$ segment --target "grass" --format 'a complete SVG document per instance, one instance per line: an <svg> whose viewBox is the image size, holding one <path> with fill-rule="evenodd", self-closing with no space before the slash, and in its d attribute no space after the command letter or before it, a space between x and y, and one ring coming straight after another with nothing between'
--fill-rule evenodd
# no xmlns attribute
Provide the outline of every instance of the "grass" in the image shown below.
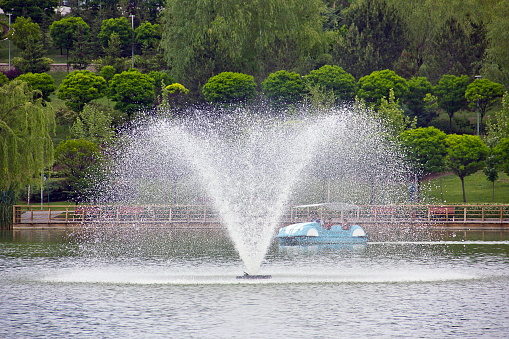
<svg viewBox="0 0 509 339"><path fill-rule="evenodd" d="M465 193L467 203L492 203L492 184L481 171L472 175L465 177ZM459 177L453 174L447 174L442 177L442 184L444 203L451 204L463 204L463 197L461 181ZM499 178L495 183L495 190L494 203L505 204L509 204L509 177L500 171ZM441 203L440 179L437 178L423 183L423 191L433 199Z"/></svg>

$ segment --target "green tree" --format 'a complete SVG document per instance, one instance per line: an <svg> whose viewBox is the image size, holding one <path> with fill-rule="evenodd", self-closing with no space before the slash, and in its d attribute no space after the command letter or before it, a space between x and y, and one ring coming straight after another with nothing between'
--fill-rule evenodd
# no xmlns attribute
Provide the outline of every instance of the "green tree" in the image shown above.
<svg viewBox="0 0 509 339"><path fill-rule="evenodd" d="M380 105L382 97L389 97L389 91L392 89L396 98L403 99L407 96L408 90L408 86L406 80L398 75L393 71L388 69L381 71L375 71L370 74L360 78L357 84L357 95L368 102L376 103L376 105Z"/></svg>
<svg viewBox="0 0 509 339"><path fill-rule="evenodd" d="M229 102L241 100L249 100L254 98L256 94L256 85L253 76L241 73L227 72L223 72L210 78L207 83L203 87L203 94L206 100L212 102Z"/></svg>
<svg viewBox="0 0 509 339"><path fill-rule="evenodd" d="M311 71L308 75L304 76L304 80L309 83L316 86L317 85L324 90L328 91L332 91L336 99L343 100L350 100L354 98L355 94L355 78L349 73L343 70L343 68L338 66L325 65L318 69Z"/></svg>
<svg viewBox="0 0 509 339"><path fill-rule="evenodd" d="M41 39L41 33L40 26L29 18L27 19L23 17L18 17L15 21L11 26L8 37L17 48L23 51L27 48L29 44L33 44L38 43Z"/></svg>
<svg viewBox="0 0 509 339"><path fill-rule="evenodd" d="M135 69L130 69L119 74L116 74L110 82L110 98L115 101L116 101L115 108L126 113L130 120L135 112L154 103L155 96L154 91L155 86L154 81L150 76L141 73Z"/></svg>
<svg viewBox="0 0 509 339"><path fill-rule="evenodd" d="M334 56L338 63L342 66L357 79L365 75L381 69L393 69L394 64L402 53L406 45L405 32L407 28L396 7L384 0L361 0L351 5L344 13L344 24L347 31L345 35L340 38L334 48Z"/></svg>
<svg viewBox="0 0 509 339"><path fill-rule="evenodd" d="M486 124L487 126L487 131L486 142L489 147L495 147L501 140L509 135L509 93L506 91L502 99L502 109L494 113L494 119L490 121L489 119Z"/></svg>
<svg viewBox="0 0 509 339"><path fill-rule="evenodd" d="M438 99L439 106L447 112L450 120L449 131L452 132L452 119L456 111L466 106L465 92L470 81L469 77L465 75L459 77L447 74L442 76L438 84L434 89L434 92Z"/></svg>
<svg viewBox="0 0 509 339"><path fill-rule="evenodd" d="M498 171L497 167L499 164L498 157L490 151L490 155L486 158L485 164L486 162L486 165L483 170L484 175L485 174L488 181L492 182L492 204L494 201L495 186L495 182L498 178Z"/></svg>
<svg viewBox="0 0 509 339"><path fill-rule="evenodd" d="M502 0L492 7L490 19L488 24L487 35L487 40L489 41L489 45L486 51L486 56L483 64L481 73L486 77L504 85L506 89L509 88L509 40L507 37L507 32L509 32L509 20L506 19L509 17L509 0Z"/></svg>
<svg viewBox="0 0 509 339"><path fill-rule="evenodd" d="M87 39L90 34L90 28L88 24L80 17L65 17L58 21L54 21L50 26L50 35L52 39L54 44L61 49L66 49L67 61L69 61L69 52L75 45L78 39Z"/></svg>
<svg viewBox="0 0 509 339"><path fill-rule="evenodd" d="M66 76L60 85L57 93L58 99L66 100L65 104L69 107L76 111L81 111L86 103L105 96L107 86L104 78L86 70L82 71L73 71Z"/></svg>
<svg viewBox="0 0 509 339"><path fill-rule="evenodd" d="M107 47L113 33L118 35L121 48L130 47L132 43L132 39L133 31L132 26L124 16L119 18L114 18L103 20L100 33L98 34L98 38L101 43L103 47Z"/></svg>
<svg viewBox="0 0 509 339"><path fill-rule="evenodd" d="M4 9L4 12L13 14L13 19L20 17L24 17L29 18L35 22L41 24L45 18L49 18L53 16L55 9L58 5L58 0L29 0L31 1L23 0L0 0L0 8Z"/></svg>
<svg viewBox="0 0 509 339"><path fill-rule="evenodd" d="M144 22L139 25L134 31L135 37L135 41L137 44L142 46L142 50L146 51L155 50L159 45L161 38L161 29L159 24L153 24L149 22Z"/></svg>
<svg viewBox="0 0 509 339"><path fill-rule="evenodd" d="M420 184L424 176L431 173L436 173L444 171L445 167L446 145L445 141L447 136L443 131L433 127L421 127L419 128L406 130L400 135L400 139L417 179L417 186L418 196L420 196Z"/></svg>
<svg viewBox="0 0 509 339"><path fill-rule="evenodd" d="M388 133L394 137L398 137L404 130L410 127L415 129L416 125L416 117L412 122L408 117L404 115L404 112L399 103L397 99L395 99L394 91L390 88L389 94L389 98L382 97L380 105L377 111L377 117L383 122L387 129Z"/></svg>
<svg viewBox="0 0 509 339"><path fill-rule="evenodd" d="M153 79L154 79L154 83L155 87L154 88L155 96L158 97L160 96L163 88L171 84L175 83L175 80L166 72L156 71L152 71L147 74Z"/></svg>
<svg viewBox="0 0 509 339"><path fill-rule="evenodd" d="M43 46L41 42L38 42L34 40L28 40L25 46L26 47L21 53L21 57L17 57L12 60L13 65L22 73L29 73L27 72L38 73L46 72L50 71L50 66L53 62L53 60L45 57L44 56Z"/></svg>
<svg viewBox="0 0 509 339"><path fill-rule="evenodd" d="M112 128L113 116L111 115L109 110L101 109L98 105L85 104L82 112L80 112L76 120L71 128L71 136L75 139L84 139L99 145L108 142L114 136L114 132Z"/></svg>
<svg viewBox="0 0 509 339"><path fill-rule="evenodd" d="M45 107L42 103L42 98L37 98L27 83L15 79L0 88L0 189L6 189L13 185L26 184L33 175L41 171L53 161L53 146L51 136L55 128L54 112L51 107Z"/></svg>
<svg viewBox="0 0 509 339"><path fill-rule="evenodd" d="M192 91L199 91L210 75L228 71L252 73L257 79L263 79L272 72L283 69L295 69L304 64L306 58L313 58L324 53L329 44L323 31L322 20L323 2L319 0L302 0L246 1L226 0L222 1L208 0L193 2L169 0L162 15L163 20L162 35L160 46L164 52L165 57L177 79L186 79L184 85Z"/></svg>
<svg viewBox="0 0 509 339"><path fill-rule="evenodd" d="M301 76L297 73L284 70L280 70L269 75L260 85L265 96L278 103L293 103L299 101L302 97L304 90L304 82Z"/></svg>
<svg viewBox="0 0 509 339"><path fill-rule="evenodd" d="M508 175L509 175L509 138L507 137L501 139L499 144L495 147L493 152L498 158L498 159L502 165L502 168L504 172Z"/></svg>
<svg viewBox="0 0 509 339"><path fill-rule="evenodd" d="M482 135L482 121L487 109L491 107L495 103L499 97L502 97L504 93L502 85L491 81L487 79L477 79L468 85L465 93L465 97L469 104L470 108L474 109L478 106L480 110L480 132Z"/></svg>
<svg viewBox="0 0 509 339"><path fill-rule="evenodd" d="M55 150L55 165L59 170L60 175L65 178L65 185L69 195L74 201L78 202L82 200L82 195L88 186L88 182L89 176L93 173L95 166L99 165L102 158L101 153L97 145L93 142L82 139L71 139L66 141L62 141Z"/></svg>
<svg viewBox="0 0 509 339"><path fill-rule="evenodd" d="M36 91L40 91L40 92L44 101L51 101L50 95L56 90L56 86L55 86L53 77L46 73L33 73L29 72L21 75L16 79L26 82L29 86L30 90Z"/></svg>
<svg viewBox="0 0 509 339"><path fill-rule="evenodd" d="M425 109L426 105L425 101L426 95L433 92L433 87L431 83L424 77L413 77L407 81L409 91L405 101L408 107L411 112L409 115L411 117L417 117L417 126L423 127L428 126L432 119L436 117L437 115L429 113L435 113Z"/></svg>
<svg viewBox="0 0 509 339"><path fill-rule="evenodd" d="M445 161L448 168L461 179L463 194L463 202L466 202L464 179L467 176L475 173L484 168L486 158L491 150L487 147L483 142L479 136L450 134L446 137L447 155Z"/></svg>

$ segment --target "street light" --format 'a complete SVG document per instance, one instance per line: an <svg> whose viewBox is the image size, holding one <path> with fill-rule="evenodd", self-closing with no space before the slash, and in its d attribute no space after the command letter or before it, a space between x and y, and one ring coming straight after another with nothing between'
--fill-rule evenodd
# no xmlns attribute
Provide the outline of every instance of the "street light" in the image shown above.
<svg viewBox="0 0 509 339"><path fill-rule="evenodd" d="M479 133L480 128L479 123L479 99L478 86L476 89L476 94L477 106L476 110L477 118L477 136L479 136L480 132ZM476 80L482 78L482 76L478 75L474 77Z"/></svg>
<svg viewBox="0 0 509 339"><path fill-rule="evenodd" d="M132 20L132 31L133 29L132 36L132 67L134 70L134 16L136 15L131 14L130 16Z"/></svg>
<svg viewBox="0 0 509 339"><path fill-rule="evenodd" d="M9 39L9 72L11 69L11 41L9 37L8 41ZM10 13L6 14L9 16L9 32L11 28L11 18L12 14Z"/></svg>

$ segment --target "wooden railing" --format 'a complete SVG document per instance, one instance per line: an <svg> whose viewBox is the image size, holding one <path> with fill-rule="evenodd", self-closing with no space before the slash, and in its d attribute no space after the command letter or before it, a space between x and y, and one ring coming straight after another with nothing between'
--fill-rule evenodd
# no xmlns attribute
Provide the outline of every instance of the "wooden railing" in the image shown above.
<svg viewBox="0 0 509 339"><path fill-rule="evenodd" d="M439 224L505 224L509 225L509 205L368 205L359 206L348 210L334 210L321 205L305 207L288 206L281 219L281 223L294 223L319 218L326 222L340 223L346 219L350 222L363 223L416 223ZM211 206L207 205L126 206L122 205L116 206L62 205L58 206L54 205L41 207L34 205L14 205L13 225L28 224L59 224L70 225L89 221L122 223L126 222L165 223L220 223L218 212Z"/></svg>

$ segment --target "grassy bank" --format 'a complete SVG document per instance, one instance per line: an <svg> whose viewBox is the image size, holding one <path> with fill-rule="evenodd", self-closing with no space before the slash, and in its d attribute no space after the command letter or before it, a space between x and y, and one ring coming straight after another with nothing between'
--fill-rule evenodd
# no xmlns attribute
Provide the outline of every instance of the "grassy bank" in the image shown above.
<svg viewBox="0 0 509 339"><path fill-rule="evenodd" d="M445 174L441 179L437 178L427 181L423 183L423 189L427 194L438 202L442 202L440 182L442 183L443 201L448 204L463 204L463 197L461 181L459 177L453 174ZM492 203L492 184L481 171L472 175L465 177L465 191L467 203ZM509 204L509 177L500 172L499 178L495 183L495 190L494 203L505 204Z"/></svg>

